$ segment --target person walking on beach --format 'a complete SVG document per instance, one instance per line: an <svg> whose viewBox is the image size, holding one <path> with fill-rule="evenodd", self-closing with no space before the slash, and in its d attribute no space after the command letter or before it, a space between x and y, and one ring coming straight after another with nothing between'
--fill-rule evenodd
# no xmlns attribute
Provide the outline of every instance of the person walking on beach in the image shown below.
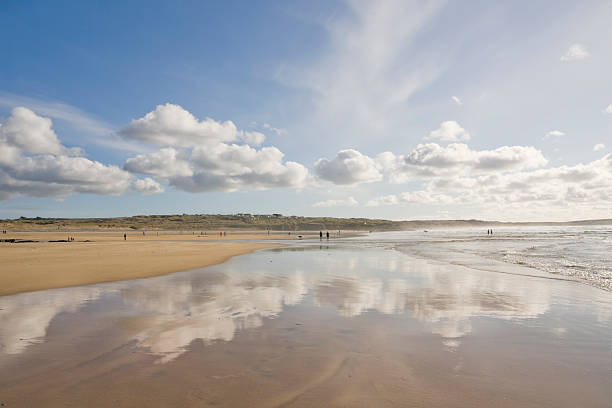
<svg viewBox="0 0 612 408"><path fill-rule="evenodd" d="M329 240L330 234L329 236L329 231L327 231L326 234L326 239Z"/></svg>
<svg viewBox="0 0 612 408"><path fill-rule="evenodd" d="M323 234L321 230L320 233L320 241L322 241Z"/></svg>
<svg viewBox="0 0 612 408"><path fill-rule="evenodd" d="M124 242L126 239L126 235L124 232L123 238L124 236Z"/></svg>

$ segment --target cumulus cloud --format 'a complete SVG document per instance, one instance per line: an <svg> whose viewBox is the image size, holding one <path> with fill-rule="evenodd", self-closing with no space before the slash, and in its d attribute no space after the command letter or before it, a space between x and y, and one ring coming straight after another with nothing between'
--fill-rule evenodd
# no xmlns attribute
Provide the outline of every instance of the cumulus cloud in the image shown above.
<svg viewBox="0 0 612 408"><path fill-rule="evenodd" d="M562 210L573 211L589 211L596 205L609 212L612 207L612 154L608 154L601 158L586 164L504 173L494 173L472 176L454 176L434 178L426 183L423 189L396 195L377 197L366 204L370 206L383 205L396 205L408 203L437 204L463 204L496 210L501 209L509 210L516 209L516 213L524 219L527 210L550 211Z"/></svg>
<svg viewBox="0 0 612 408"><path fill-rule="evenodd" d="M124 169L132 173L147 174L156 176L165 179L172 177L190 177L194 173L188 162L185 151L172 148L163 148L158 151L139 155L128 159L124 165Z"/></svg>
<svg viewBox="0 0 612 408"><path fill-rule="evenodd" d="M78 156L84 152L78 148L68 148L62 145L52 128L52 123L50 119L39 116L25 107L17 107L0 126L0 199L8 199L18 195L38 197L64 197L75 193L120 194L127 189L132 181L132 175L116 166L110 166Z"/></svg>
<svg viewBox="0 0 612 408"><path fill-rule="evenodd" d="M463 103L460 98L456 96L452 96L451 98L458 106L462 106L463 104Z"/></svg>
<svg viewBox="0 0 612 408"><path fill-rule="evenodd" d="M241 140L245 143L252 146L258 146L262 144L265 140L265 135L259 132L243 132L240 136L240 140Z"/></svg>
<svg viewBox="0 0 612 408"><path fill-rule="evenodd" d="M466 144L454 143L444 147L435 143L420 144L407 155L401 155L397 156L390 152L385 152L377 156L377 161L387 174L391 182L399 183L406 182L410 180L462 174L473 174L492 173L542 167L547 164L547 161L539 150L528 146L505 146L492 150L471 150Z"/></svg>
<svg viewBox="0 0 612 408"><path fill-rule="evenodd" d="M164 192L163 186L156 181L149 177L141 179L135 180L132 184L132 188L136 191L143 194L156 194Z"/></svg>
<svg viewBox="0 0 612 408"><path fill-rule="evenodd" d="M147 113L144 117L134 120L120 132L125 138L162 146L168 146L191 147L206 144L238 140L240 133L232 121L218 122L210 118L200 121L192 114L178 105L167 103L163 105L158 105L154 111Z"/></svg>
<svg viewBox="0 0 612 408"><path fill-rule="evenodd" d="M469 141L471 137L470 134L455 121L446 121L442 122L439 128L431 132L425 139L428 140L439 140L448 142L452 142Z"/></svg>
<svg viewBox="0 0 612 408"><path fill-rule="evenodd" d="M411 181L429 179L445 176L489 174L500 173L528 169L533 169L545 166L548 162L539 150L529 146L505 146L492 150L472 150L466 144L454 143L447 146L441 146L435 143L418 144L409 154L397 155L391 152L384 152L372 158L353 149L341 150L333 159L321 158L314 165L315 174L321 179L337 184L354 184L380 181L384 178L393 183L405 183Z"/></svg>
<svg viewBox="0 0 612 408"><path fill-rule="evenodd" d="M277 187L304 187L309 177L307 169L299 163L283 160L284 154L275 147L265 147L258 149L248 145L257 145L264 141L264 134L238 130L231 121L221 123L208 118L202 122L178 105L166 104L157 106L155 110L138 119L132 121L121 133L124 137L164 147L154 152L138 155L127 160L124 165L125 170L134 173L151 175L176 188L192 192L219 191L234 191L240 189L263 189ZM227 143L232 141L243 141L247 144Z"/></svg>
<svg viewBox="0 0 612 408"><path fill-rule="evenodd" d="M52 128L52 120L39 116L29 109L22 107L17 107L12 110L10 118L6 119L0 128L0 134L3 141L7 146L11 146L26 153L39 154L81 154L80 149L69 150L63 146Z"/></svg>
<svg viewBox="0 0 612 408"><path fill-rule="evenodd" d="M607 114L612 114L612 104L609 104L604 110L603 112Z"/></svg>
<svg viewBox="0 0 612 408"><path fill-rule="evenodd" d="M313 207L354 207L359 205L358 201L352 196L345 199L333 199L322 201L317 202L313 204Z"/></svg>
<svg viewBox="0 0 612 408"><path fill-rule="evenodd" d="M73 129L79 133L79 139L81 143L87 143L91 142L95 144L119 150L138 151L143 148L136 144L127 142L115 133L111 125L91 115L86 113L75 107L61 102L37 99L0 91L0 106L11 108L15 107L24 106L40 115L62 123Z"/></svg>
<svg viewBox="0 0 612 408"><path fill-rule="evenodd" d="M594 145L593 150L595 152L605 149L605 145L603 143L599 143L599 144Z"/></svg>
<svg viewBox="0 0 612 408"><path fill-rule="evenodd" d="M316 161L314 165L315 174L321 179L332 182L336 184L349 184L366 183L378 181L382 179L382 175L378 169L375 161L371 158L353 149L340 150L333 159L322 158Z"/></svg>
<svg viewBox="0 0 612 408"><path fill-rule="evenodd" d="M565 133L561 131L557 130L553 130L548 132L544 135L543 140L546 140L554 138L558 138L565 135Z"/></svg>
<svg viewBox="0 0 612 408"><path fill-rule="evenodd" d="M584 59L590 57L590 53L589 53L584 45L580 44L573 44L568 50L565 55L561 56L560 60L564 62Z"/></svg>

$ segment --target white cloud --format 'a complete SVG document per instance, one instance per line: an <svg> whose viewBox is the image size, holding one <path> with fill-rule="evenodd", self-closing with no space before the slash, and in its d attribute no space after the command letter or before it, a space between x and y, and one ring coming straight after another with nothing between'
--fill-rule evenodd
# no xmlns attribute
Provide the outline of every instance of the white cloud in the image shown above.
<svg viewBox="0 0 612 408"><path fill-rule="evenodd" d="M371 158L353 149L340 150L333 159L321 158L315 162L314 169L317 176L323 180L330 181L336 184L349 184L366 183L378 181L382 179L382 175L377 168L376 162Z"/></svg>
<svg viewBox="0 0 612 408"><path fill-rule="evenodd" d="M414 45L414 39L425 25L432 19L441 7L442 2L434 1L423 2L415 1L391 0L366 2L346 1L348 13L328 19L324 24L329 36L329 45L321 59L305 66L293 67L284 66L276 76L280 81L290 86L306 89L311 92L315 106L314 121L323 122L341 127L354 126L350 130L372 131L384 129L388 122L411 96L434 81L442 70L439 56L423 51ZM407 64L403 58L409 51L418 64Z"/></svg>
<svg viewBox="0 0 612 408"><path fill-rule="evenodd" d="M239 137L243 142L249 145L254 146L258 146L262 144L265 140L265 135L259 132L250 132L244 131Z"/></svg>
<svg viewBox="0 0 612 408"><path fill-rule="evenodd" d="M242 135L232 121L218 122L209 118L201 121L188 111L178 105L167 103L163 105L158 105L155 110L148 113L143 117L134 120L120 132L125 138L156 145L163 146L190 147L213 143L235 141Z"/></svg>
<svg viewBox="0 0 612 408"><path fill-rule="evenodd" d="M599 144L594 145L593 150L595 152L597 152L601 150L605 149L605 145L603 143L599 143Z"/></svg>
<svg viewBox="0 0 612 408"><path fill-rule="evenodd" d="M554 138L558 138L565 135L565 133L561 131L557 130L553 130L548 132L544 135L543 140L546 140Z"/></svg>
<svg viewBox="0 0 612 408"><path fill-rule="evenodd" d="M384 170L391 182L400 183L406 182L411 180L463 174L478 174L503 172L542 167L548 163L539 150L529 146L503 146L494 150L484 150L480 151L472 150L465 144L454 143L444 147L435 143L420 144L407 155L401 155L397 156L390 152L385 152L376 157L377 162Z"/></svg>
<svg viewBox="0 0 612 408"><path fill-rule="evenodd" d="M415 202L425 204L459 204L468 205L476 211L485 211L498 217L501 210L505 216L516 214L523 219L534 211L541 216L566 211L573 214L572 218L578 218L577 214L592 210L595 205L603 212L612 210L612 153L602 158L586 164L505 173L463 177L455 175L436 178L426 183L424 189L396 195L378 197L365 204L370 206L383 205L396 205Z"/></svg>
<svg viewBox="0 0 612 408"><path fill-rule="evenodd" d="M173 177L190 177L195 173L190 166L184 150L178 150L172 147L168 147L152 153L142 154L128 159L124 165L125 170L134 173L154 175L163 179L167 179Z"/></svg>
<svg viewBox="0 0 612 408"><path fill-rule="evenodd" d="M136 179L132 184L132 188L136 191L142 194L156 194L164 192L163 186L156 181L149 177L142 179Z"/></svg>
<svg viewBox="0 0 612 408"><path fill-rule="evenodd" d="M382 180L384 175L391 183L405 183L411 181L428 179L444 176L491 174L543 167L548 162L539 150L528 146L503 146L494 150L471 150L466 144L454 143L444 147L434 143L420 144L407 155L396 155L391 152L384 152L372 158L352 149L342 150L333 159L321 158L314 165L315 174L321 179L337 184L353 184L373 182Z"/></svg>
<svg viewBox="0 0 612 408"><path fill-rule="evenodd" d="M79 143L91 142L98 145L120 150L137 151L142 151L142 147L125 141L116 135L111 125L94 117L73 106L60 102L49 101L32 98L0 91L0 106L11 107L22 106L56 121L62 122L79 131L80 136Z"/></svg>
<svg viewBox="0 0 612 408"><path fill-rule="evenodd" d="M470 134L455 121L446 121L442 122L439 128L431 132L424 140L439 140L447 142L452 142L469 141L471 137Z"/></svg>
<svg viewBox="0 0 612 408"><path fill-rule="evenodd" d="M52 128L51 120L37 115L27 108L19 107L12 110L11 116L4 121L0 127L0 199L8 199L18 195L38 197L62 197L77 193L120 194L129 187L132 176L116 166L108 166L96 161L74 156L82 153L81 149L75 148L69 149L62 145Z"/></svg>
<svg viewBox="0 0 612 408"><path fill-rule="evenodd" d="M345 199L333 199L322 201L317 202L313 204L313 207L354 207L359 205L358 201L352 196Z"/></svg>
<svg viewBox="0 0 612 408"><path fill-rule="evenodd" d="M24 107L16 107L11 111L11 116L4 121L0 128L0 139L7 144L27 153L38 154L80 154L80 149L70 151L63 146L61 144L52 128L52 122L50 119L38 116L32 111Z"/></svg>
<svg viewBox="0 0 612 408"><path fill-rule="evenodd" d="M463 103L460 98L456 96L452 96L451 98L458 106L462 106L463 104Z"/></svg>
<svg viewBox="0 0 612 408"><path fill-rule="evenodd" d="M612 114L612 104L609 104L604 110L603 112L607 114Z"/></svg>
<svg viewBox="0 0 612 408"><path fill-rule="evenodd" d="M421 191L404 192L399 194L382 196L369 201L365 205L369 207L374 207L382 205L416 204L448 204L453 202L453 198L445 194L435 193L425 190L419 190Z"/></svg>
<svg viewBox="0 0 612 408"><path fill-rule="evenodd" d="M589 53L584 45L580 44L573 44L568 50L565 55L561 56L560 59L562 61L571 61L584 59L590 57L590 53Z"/></svg>
<svg viewBox="0 0 612 408"><path fill-rule="evenodd" d="M209 118L204 121L199 121L189 112L177 105L160 105L142 118L133 121L121 133L128 138L133 138L153 144L166 146L155 152L143 154L128 159L123 167L130 172L155 176L174 187L183 190L193 192L216 191L233 191L241 189L263 189L275 187L304 187L309 177L307 169L299 163L289 161L283 162L283 153L275 147L264 147L258 150L248 145L230 144L226 141L247 140L253 145L263 141L263 134L256 132L245 132L237 129L231 121L220 123Z"/></svg>
<svg viewBox="0 0 612 408"><path fill-rule="evenodd" d="M269 130L280 136L288 134L287 129L282 128L278 128L274 127L267 123L264 123L262 126L264 129Z"/></svg>

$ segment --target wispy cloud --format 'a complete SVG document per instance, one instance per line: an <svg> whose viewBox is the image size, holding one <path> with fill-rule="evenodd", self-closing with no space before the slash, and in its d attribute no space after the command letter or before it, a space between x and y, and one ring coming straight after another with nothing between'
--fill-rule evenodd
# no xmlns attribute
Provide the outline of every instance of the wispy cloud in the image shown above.
<svg viewBox="0 0 612 408"><path fill-rule="evenodd" d="M587 50L585 46L581 44L573 44L568 50L565 55L561 56L560 60L565 62L584 59L590 57L591 55Z"/></svg>
<svg viewBox="0 0 612 408"><path fill-rule="evenodd" d="M267 123L265 123L261 126L265 129L271 131L280 136L280 135L284 135L288 134L287 129L274 127Z"/></svg>
<svg viewBox="0 0 612 408"><path fill-rule="evenodd" d="M289 86L301 88L312 92L317 120L327 123L340 122L343 128L350 124L360 131L384 130L398 109L416 92L431 84L439 75L442 70L440 61L430 55L425 55L428 51L417 48L413 43L414 38L439 10L439 2L398 1L347 1L348 13L328 21L325 26L329 35L330 45L322 58L303 67L284 66L277 76L280 81ZM406 64L405 55L412 55L420 60L418 64Z"/></svg>
<svg viewBox="0 0 612 408"><path fill-rule="evenodd" d="M0 106L10 108L14 108L20 106L25 107L39 114L67 124L77 130L81 131L84 136L90 136L91 142L98 145L120 150L141 151L142 147L127 142L120 138L115 132L112 125L93 116L71 105L60 102L28 97L0 91Z"/></svg>
<svg viewBox="0 0 612 408"><path fill-rule="evenodd" d="M601 150L605 149L605 145L603 143L599 143L599 144L594 145L593 150L595 152L601 151Z"/></svg>
<svg viewBox="0 0 612 408"><path fill-rule="evenodd" d="M335 199L337 200L332 199L324 201L320 201L313 204L313 207L354 207L359 205L358 201L352 196L345 199Z"/></svg>
<svg viewBox="0 0 612 408"><path fill-rule="evenodd" d="M612 114L612 104L610 104L602 111L607 114Z"/></svg>
<svg viewBox="0 0 612 408"><path fill-rule="evenodd" d="M560 137L565 136L565 133L561 131L557 130L553 130L548 132L543 136L543 140L556 139Z"/></svg>
<svg viewBox="0 0 612 408"><path fill-rule="evenodd" d="M451 98L458 106L462 106L463 104L463 103L460 98L456 96L452 96Z"/></svg>

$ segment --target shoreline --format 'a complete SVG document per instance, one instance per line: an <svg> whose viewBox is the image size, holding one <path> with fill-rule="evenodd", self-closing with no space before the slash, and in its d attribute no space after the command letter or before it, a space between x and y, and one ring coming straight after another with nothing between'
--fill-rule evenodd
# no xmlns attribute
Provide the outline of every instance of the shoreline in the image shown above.
<svg viewBox="0 0 612 408"><path fill-rule="evenodd" d="M276 243L254 242L269 239L286 239L287 236L272 235L236 234L223 237L210 235L197 238L191 235L138 236L132 233L124 242L123 235L102 233L55 233L36 233L12 234L11 238L34 240L40 242L8 243L0 243L0 296L41 290L145 278L163 275L220 264L235 256L250 253L260 249L278 248L284 245ZM76 237L73 242L48 242L59 239L67 239L68 235Z"/></svg>

